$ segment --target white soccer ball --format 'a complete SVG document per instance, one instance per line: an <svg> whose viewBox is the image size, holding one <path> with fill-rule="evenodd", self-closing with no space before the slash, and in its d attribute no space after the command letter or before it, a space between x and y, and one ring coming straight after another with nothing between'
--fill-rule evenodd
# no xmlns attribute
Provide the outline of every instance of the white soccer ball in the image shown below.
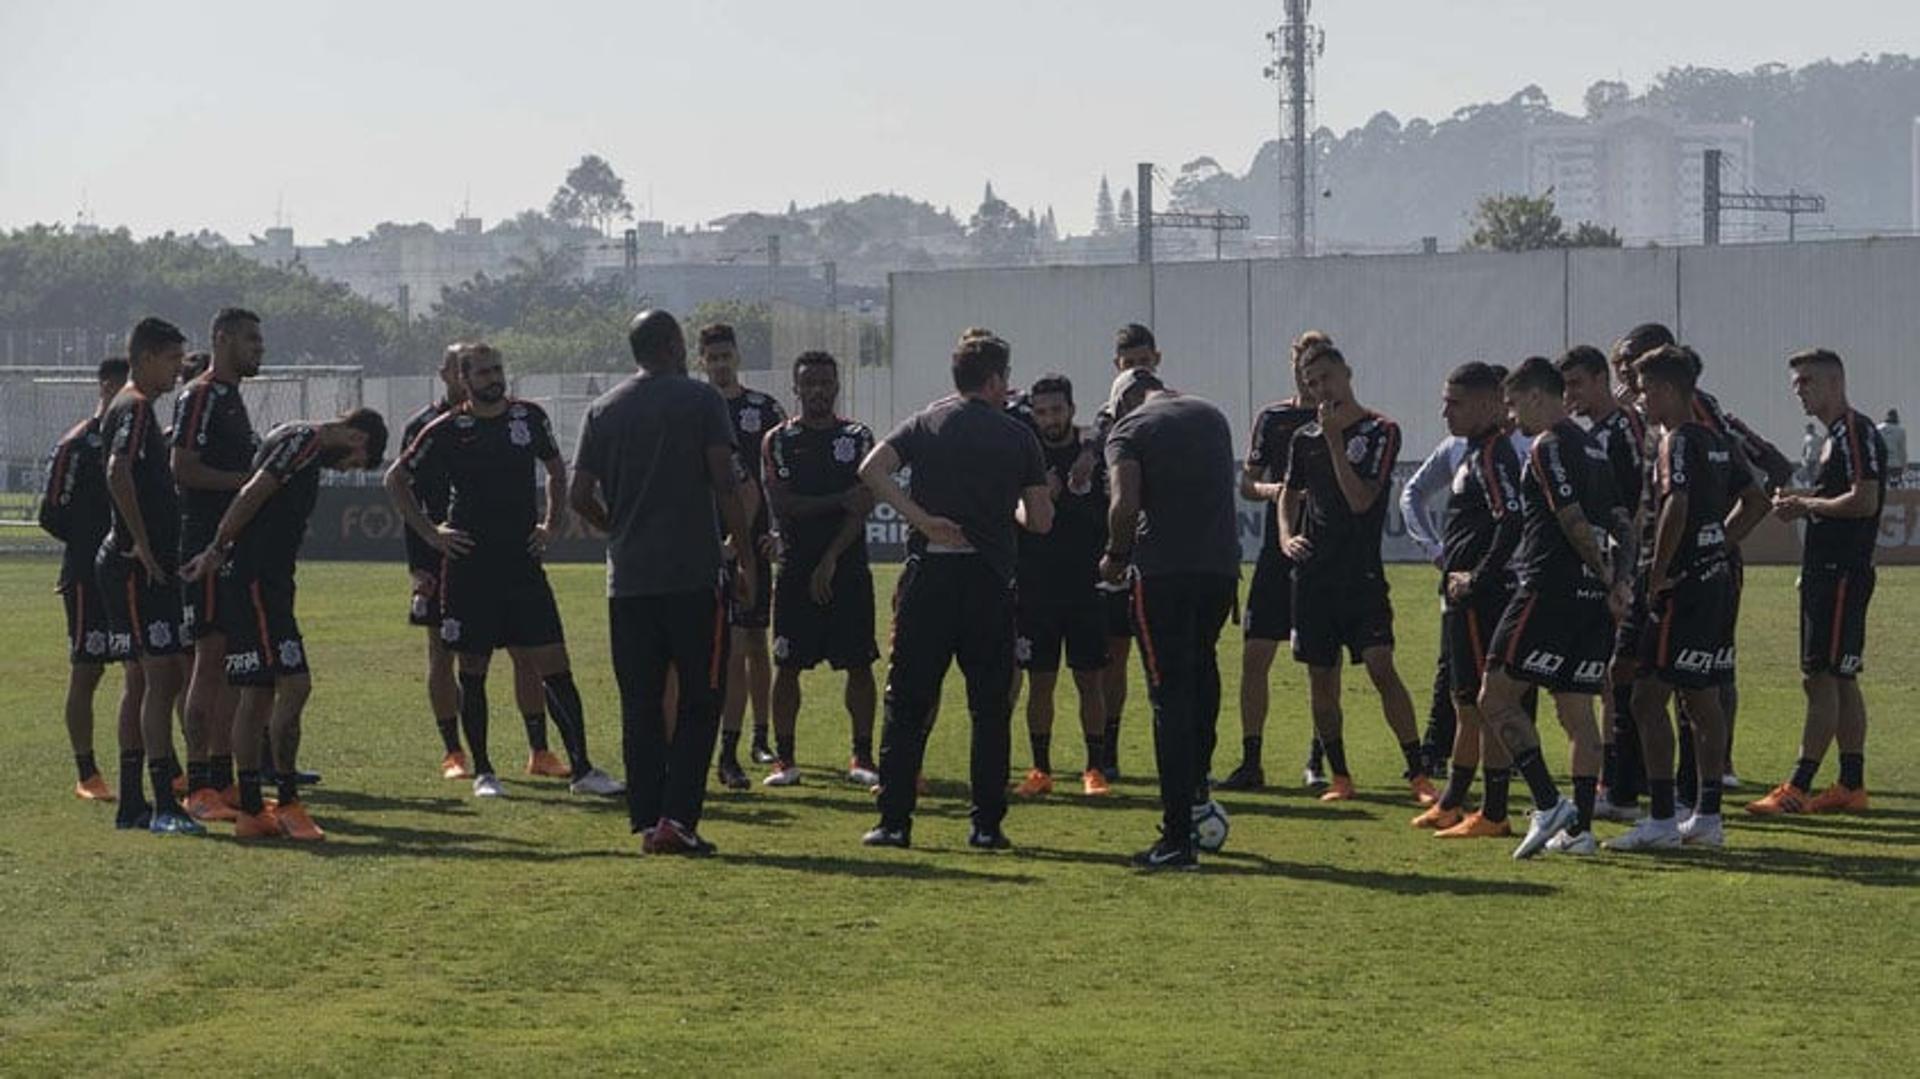
<svg viewBox="0 0 1920 1079"><path fill-rule="evenodd" d="M1204 803L1193 807L1192 813L1194 842L1202 851L1217 852L1223 848L1228 838L1230 827L1228 814L1220 803L1211 799Z"/></svg>

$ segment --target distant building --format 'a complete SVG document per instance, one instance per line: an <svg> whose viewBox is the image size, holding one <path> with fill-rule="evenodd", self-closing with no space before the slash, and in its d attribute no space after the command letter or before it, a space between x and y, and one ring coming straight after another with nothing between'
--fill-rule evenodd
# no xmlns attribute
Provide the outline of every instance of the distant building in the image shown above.
<svg viewBox="0 0 1920 1079"><path fill-rule="evenodd" d="M1754 185L1753 127L1751 123L1695 124L1658 110L1627 106L1585 123L1542 125L1529 130L1525 138L1526 188L1534 196L1552 191L1557 212L1569 229L1583 220L1615 229L1628 245L1698 243L1702 238L1703 152L1709 148L1722 151L1722 184L1731 191ZM1729 238L1737 237L1751 215L1728 213L1721 220Z"/></svg>

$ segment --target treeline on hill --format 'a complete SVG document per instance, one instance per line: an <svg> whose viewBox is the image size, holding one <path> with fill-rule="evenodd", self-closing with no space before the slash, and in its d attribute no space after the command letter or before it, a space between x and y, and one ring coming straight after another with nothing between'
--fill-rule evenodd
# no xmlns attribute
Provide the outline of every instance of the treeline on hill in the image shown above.
<svg viewBox="0 0 1920 1079"><path fill-rule="evenodd" d="M208 322L219 306L238 305L258 311L265 322L271 364L354 364L373 374L415 373L432 367L447 341L482 336L502 348L519 371L618 370L627 364L623 335L633 306L617 283L576 280L569 255L558 251L536 255L502 278L482 276L446 292L430 313L405 324L395 311L299 269L282 269L255 263L229 250L170 235L135 241L125 230L79 236L54 225L0 234L0 332L61 327L112 330L131 327L141 316L156 315L179 324L197 346L205 344ZM766 310L752 304L691 312L690 323L722 316L745 322L743 333L765 335Z"/></svg>

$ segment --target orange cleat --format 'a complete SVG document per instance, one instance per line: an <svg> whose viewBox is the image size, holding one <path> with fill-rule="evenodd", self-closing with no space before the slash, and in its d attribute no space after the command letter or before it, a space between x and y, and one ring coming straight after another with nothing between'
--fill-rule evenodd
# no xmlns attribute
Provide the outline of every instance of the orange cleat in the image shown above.
<svg viewBox="0 0 1920 1079"><path fill-rule="evenodd" d="M287 838L299 841L323 841L326 837L325 832L316 824L308 813L303 803L291 802L277 806L276 813L281 834Z"/></svg>
<svg viewBox="0 0 1920 1079"><path fill-rule="evenodd" d="M1458 824L1435 832L1435 838L1446 839L1496 838L1510 837L1512 833L1509 821L1492 822L1486 819L1481 812L1475 811L1467 816Z"/></svg>
<svg viewBox="0 0 1920 1079"><path fill-rule="evenodd" d="M445 754L440 765L440 773L443 779L452 780L466 780L474 777L466 754L461 750L453 750Z"/></svg>
<svg viewBox="0 0 1920 1079"><path fill-rule="evenodd" d="M1412 827L1421 829L1446 830L1460 824L1465 816L1459 808L1443 808L1435 804L1410 821Z"/></svg>
<svg viewBox="0 0 1920 1079"><path fill-rule="evenodd" d="M1336 774L1332 776L1328 789L1318 796L1321 802L1331 802L1351 800L1356 796L1352 780L1350 776Z"/></svg>
<svg viewBox="0 0 1920 1079"><path fill-rule="evenodd" d="M531 776L566 778L571 776L571 771L551 750L538 750L531 754L526 767L526 773Z"/></svg>
<svg viewBox="0 0 1920 1079"><path fill-rule="evenodd" d="M1410 789L1417 804L1428 807L1437 805L1439 801L1439 794L1429 778L1424 775L1419 775L1412 778L1409 782Z"/></svg>
<svg viewBox="0 0 1920 1079"><path fill-rule="evenodd" d="M216 791L222 803L231 809L236 810L240 809L239 795L237 785L231 784Z"/></svg>
<svg viewBox="0 0 1920 1079"><path fill-rule="evenodd" d="M1016 796L1024 798L1032 798L1052 793L1053 785L1050 774L1036 768L1029 771L1024 779L1013 791Z"/></svg>
<svg viewBox="0 0 1920 1079"><path fill-rule="evenodd" d="M115 793L108 787L100 773L94 772L85 779L77 782L73 788L75 796L82 800L105 802L111 803L117 800Z"/></svg>
<svg viewBox="0 0 1920 1079"><path fill-rule="evenodd" d="M183 803L183 807L189 816L198 821L235 821L239 815L239 811L228 806L220 796L219 792L212 788L203 788L191 792Z"/></svg>
<svg viewBox="0 0 1920 1079"><path fill-rule="evenodd" d="M1748 813L1756 815L1775 815L1804 813L1809 811L1808 793L1784 781L1766 795L1747 804L1745 808Z"/></svg>
<svg viewBox="0 0 1920 1079"><path fill-rule="evenodd" d="M1814 813L1864 813L1870 808L1867 788L1851 789L1836 783L1807 803L1807 811Z"/></svg>
<svg viewBox="0 0 1920 1079"><path fill-rule="evenodd" d="M258 815L239 812L235 820L234 837L242 840L279 838L282 834L276 807L268 803Z"/></svg>
<svg viewBox="0 0 1920 1079"><path fill-rule="evenodd" d="M1098 768L1091 768L1082 772L1083 794L1092 797L1106 796L1111 793L1111 789L1103 771Z"/></svg>

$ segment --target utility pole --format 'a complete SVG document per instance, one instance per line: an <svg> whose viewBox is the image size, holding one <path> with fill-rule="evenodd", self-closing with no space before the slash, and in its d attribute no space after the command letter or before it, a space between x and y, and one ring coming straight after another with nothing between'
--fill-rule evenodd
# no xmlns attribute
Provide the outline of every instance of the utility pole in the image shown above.
<svg viewBox="0 0 1920 1079"><path fill-rule="evenodd" d="M1153 261L1152 224L1153 214L1152 182L1153 165L1149 162L1140 162L1137 166L1137 180L1136 185L1137 199L1136 208L1137 262L1150 265Z"/></svg>
<svg viewBox="0 0 1920 1079"><path fill-rule="evenodd" d="M1311 214L1313 111L1316 61L1324 53L1325 33L1307 22L1312 0L1285 0L1286 23L1266 35L1274 57L1262 73L1278 85L1279 133L1276 173L1281 239L1285 250L1296 258L1309 255Z"/></svg>
<svg viewBox="0 0 1920 1079"><path fill-rule="evenodd" d="M1139 163L1137 180L1138 202L1136 206L1139 262L1145 264L1153 261L1152 230L1156 228L1210 229L1214 232L1216 261L1223 255L1223 233L1229 231L1246 231L1250 226L1249 215L1216 211L1209 212L1157 211L1152 210L1153 166L1150 162Z"/></svg>
<svg viewBox="0 0 1920 1079"><path fill-rule="evenodd" d="M1724 191L1721 185L1722 150L1708 149L1703 152L1703 243L1710 246L1720 244L1720 216L1724 211L1735 210L1759 213L1782 213L1788 216L1789 242L1797 240L1797 216L1806 213L1824 213L1826 206L1824 196L1799 194L1791 191L1785 194L1766 194L1747 191L1731 193Z"/></svg>

